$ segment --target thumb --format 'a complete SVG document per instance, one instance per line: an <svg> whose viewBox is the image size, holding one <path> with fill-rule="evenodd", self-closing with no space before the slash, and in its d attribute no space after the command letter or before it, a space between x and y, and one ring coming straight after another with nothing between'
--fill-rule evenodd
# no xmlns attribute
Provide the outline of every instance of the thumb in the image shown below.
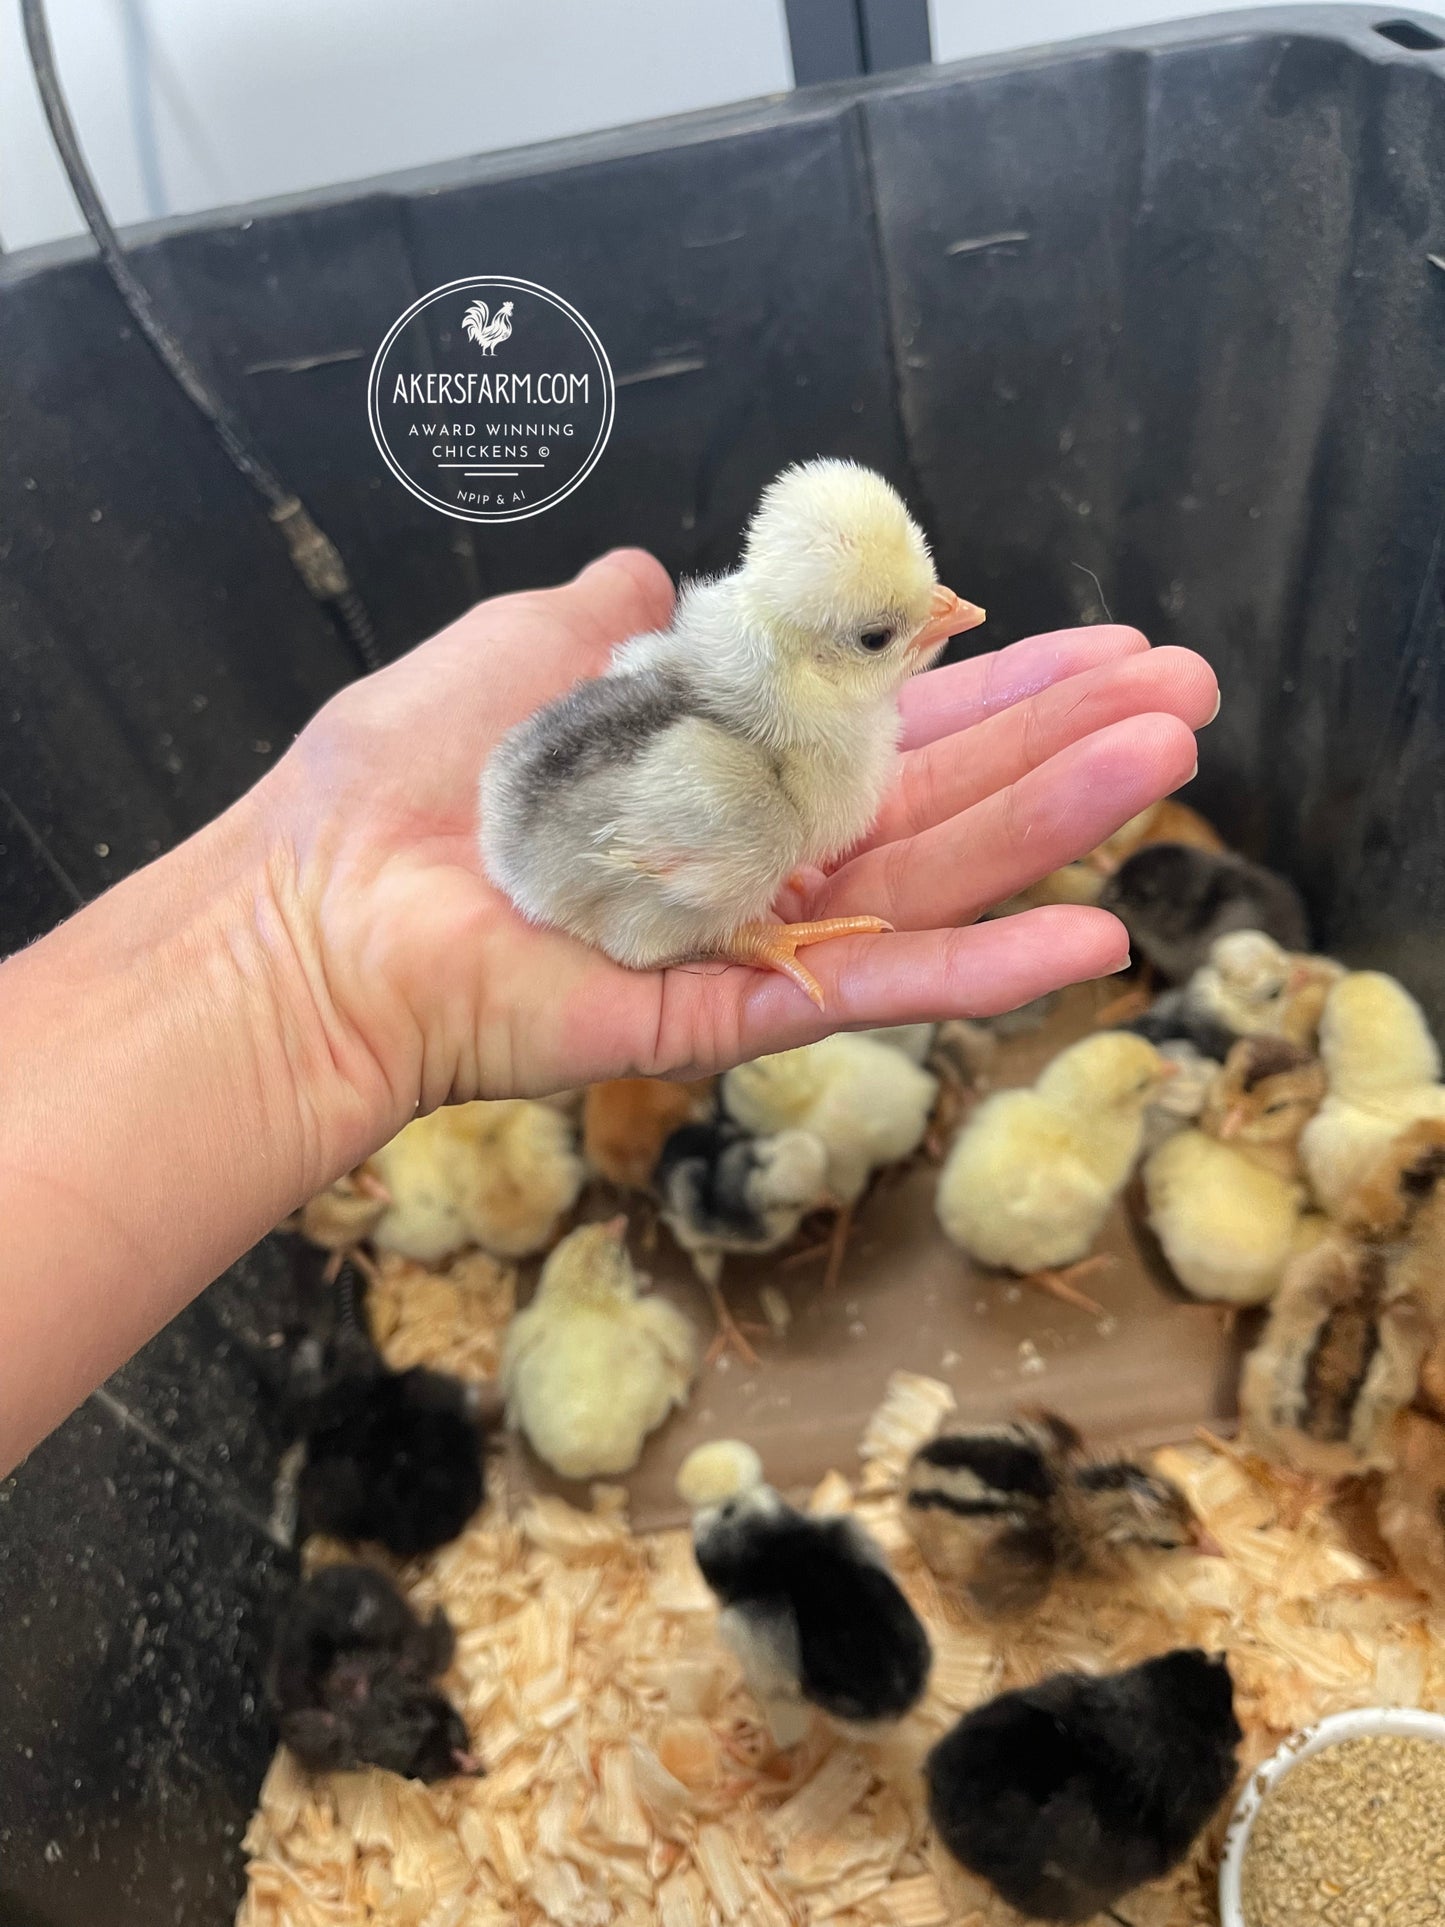
<svg viewBox="0 0 1445 1927"><path fill-rule="evenodd" d="M631 637L668 625L676 599L670 577L655 557L641 549L625 548L608 552L584 568L572 581L552 591L575 633L590 646L607 653Z"/></svg>

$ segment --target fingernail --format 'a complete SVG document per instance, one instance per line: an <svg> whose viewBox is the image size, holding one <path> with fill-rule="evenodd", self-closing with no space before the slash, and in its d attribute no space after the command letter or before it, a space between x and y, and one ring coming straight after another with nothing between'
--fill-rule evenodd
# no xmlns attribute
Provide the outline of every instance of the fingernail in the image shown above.
<svg viewBox="0 0 1445 1927"><path fill-rule="evenodd" d="M1217 688L1215 704L1209 716L1203 726L1209 726L1219 715L1222 703L1222 693Z"/></svg>
<svg viewBox="0 0 1445 1927"><path fill-rule="evenodd" d="M1126 950L1122 961L1104 974L1118 974L1128 970L1132 963L1132 954Z"/></svg>

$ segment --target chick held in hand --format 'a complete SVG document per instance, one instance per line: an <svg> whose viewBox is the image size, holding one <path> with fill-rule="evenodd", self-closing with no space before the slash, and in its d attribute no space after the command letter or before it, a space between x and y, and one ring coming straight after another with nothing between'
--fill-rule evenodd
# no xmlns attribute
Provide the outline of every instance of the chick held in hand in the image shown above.
<svg viewBox="0 0 1445 1927"><path fill-rule="evenodd" d="M548 1246L579 1195L586 1175L570 1120L550 1104L528 1100L498 1100L445 1106L410 1123L370 1160L391 1201L370 1232L375 1245L425 1264L434 1264L474 1244L504 1259L528 1256Z"/></svg>
<svg viewBox="0 0 1445 1927"><path fill-rule="evenodd" d="M1236 1043L1208 1091L1199 1127L1176 1135L1151 1155L1142 1170L1149 1222L1178 1281L1196 1297L1238 1305L1261 1305L1274 1294L1292 1257L1314 1244L1327 1228L1322 1217L1308 1210L1309 1196L1300 1171L1298 1139L1325 1096L1325 1072L1317 1059L1281 1038L1255 1036Z"/></svg>
<svg viewBox="0 0 1445 1927"><path fill-rule="evenodd" d="M1109 1676L1062 1674L992 1700L966 1714L927 1757L929 1815L942 1843L962 1865L991 1884L1007 1903L1033 1919L1079 1924L1108 1909L1136 1887L1163 1876L1182 1860L1232 1789L1242 1732L1234 1713L1233 1688L1226 1662L1195 1649L1180 1649Z"/></svg>
<svg viewBox="0 0 1445 1927"><path fill-rule="evenodd" d="M698 1367L696 1336L687 1317L663 1298L640 1293L641 1281L625 1250L626 1220L620 1216L605 1223L584 1225L570 1234L549 1254L531 1303L512 1320L504 1340L501 1376L509 1424L521 1431L537 1456L565 1478L613 1477L635 1466L646 1438L687 1396Z"/></svg>
<svg viewBox="0 0 1445 1927"><path fill-rule="evenodd" d="M946 1236L980 1264L1008 1269L1096 1313L1100 1307L1074 1289L1064 1268L1077 1269L1093 1245L1141 1150L1145 1109L1176 1070L1153 1045L1126 1032L1103 1032L1083 1039L1053 1058L1031 1088L995 1093L974 1111L952 1146L939 1177L935 1208Z"/></svg>
<svg viewBox="0 0 1445 1927"><path fill-rule="evenodd" d="M1383 973L1366 971L1347 974L1329 991L1320 1024L1319 1049L1328 1079L1328 1094L1300 1141L1305 1172L1322 1207L1333 1214L1342 1211L1397 1132L1417 1118L1445 1116L1445 1098L1439 1049L1418 1003L1400 983Z"/></svg>
<svg viewBox="0 0 1445 1927"><path fill-rule="evenodd" d="M1288 951L1303 952L1309 949L1308 919L1302 899L1291 882L1268 869L1232 852L1213 852L1180 844L1149 844L1130 857L1107 882L1097 901L1125 924L1134 948L1171 983L1182 983L1207 961L1215 940L1229 932L1248 929L1264 932Z"/></svg>
<svg viewBox="0 0 1445 1927"><path fill-rule="evenodd" d="M452 1627L440 1607L424 1624L386 1576L358 1564L328 1566L301 1583L286 1605L278 1623L266 1675L267 1694L283 1740L304 1766L314 1771L353 1771L372 1765L427 1782L479 1771L461 1715L430 1682L450 1665L455 1645Z"/></svg>
<svg viewBox="0 0 1445 1927"><path fill-rule="evenodd" d="M794 953L806 944L890 927L866 915L790 925L767 921L782 885L801 867L825 863L859 841L876 817L896 767L900 686L934 660L949 637L982 622L983 613L938 584L926 543L895 491L878 475L849 461L819 460L788 469L767 489L746 533L742 563L733 573L684 587L670 629L637 638L618 652L602 676L580 684L511 731L491 757L481 782L480 846L489 876L529 920L563 929L627 966L644 969L708 957L785 972L821 1008L822 990Z"/></svg>
<svg viewBox="0 0 1445 1927"><path fill-rule="evenodd" d="M856 1521L846 1518L813 1518L789 1505L766 1482L755 1450L740 1441L721 1441L693 1450L678 1473L678 1494L693 1511L693 1545L700 1571L722 1606L718 1633L738 1659L778 1747L794 1746L806 1735L810 1706L843 1723L868 1727L900 1719L923 1697L931 1664L931 1649L923 1625L887 1568L881 1548Z"/></svg>

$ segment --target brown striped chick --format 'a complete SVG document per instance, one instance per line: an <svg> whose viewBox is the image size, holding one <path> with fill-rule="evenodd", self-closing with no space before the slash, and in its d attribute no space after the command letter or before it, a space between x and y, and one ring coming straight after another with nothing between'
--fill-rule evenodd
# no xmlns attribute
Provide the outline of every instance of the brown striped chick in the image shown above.
<svg viewBox="0 0 1445 1927"><path fill-rule="evenodd" d="M413 1121L371 1160L392 1201L371 1233L376 1245L424 1264L436 1263L474 1244L503 1259L536 1254L552 1242L580 1192L585 1175L570 1121L555 1109L535 1100L502 1100L447 1106Z"/></svg>
<svg viewBox="0 0 1445 1927"><path fill-rule="evenodd" d="M1355 1191L1344 1213L1344 1228L1352 1235L1384 1242L1390 1249L1391 1291L1408 1294L1429 1313L1436 1326L1445 1331L1445 1184L1445 1118L1423 1118L1396 1136L1376 1161L1364 1183Z"/></svg>
<svg viewBox="0 0 1445 1927"><path fill-rule="evenodd" d="M1392 1437L1393 1464L1382 1484L1377 1517L1379 1531L1406 1579L1437 1604L1445 1605L1445 1426L1421 1414L1407 1411L1397 1418Z"/></svg>
<svg viewBox="0 0 1445 1927"><path fill-rule="evenodd" d="M1297 1471L1333 1481L1390 1465L1392 1422L1412 1398L1431 1335L1430 1321L1413 1297L1391 1293L1387 1248L1333 1233L1289 1264L1261 1340L1246 1360L1239 1389L1244 1435L1262 1453Z"/></svg>
<svg viewBox="0 0 1445 1927"><path fill-rule="evenodd" d="M1331 1215L1341 1212L1396 1133L1417 1118L1445 1116L1445 1087L1441 1083L1441 1054L1418 1003L1396 980L1378 971L1350 972L1329 990L1320 1027L1320 1053L1329 1080L1328 1096L1302 1136L1301 1148L1305 1170L1318 1201Z"/></svg>
<svg viewBox="0 0 1445 1927"><path fill-rule="evenodd" d="M959 1589L981 1615L991 1618L1026 1612L1037 1606L1051 1589L1063 1552L1057 1501L1082 1440L1067 1422L1046 1416L939 1436L919 1448L910 1461L905 1477L901 1518L930 1570Z"/></svg>
<svg viewBox="0 0 1445 1927"><path fill-rule="evenodd" d="M1069 1423L1049 1413L1036 1418L939 1437L919 1449L910 1462L905 1479L903 1519L925 1562L939 1576L957 1586L977 1612L989 1618L1024 1612L1038 1605L1062 1573L1122 1574L1135 1554L1186 1549L1217 1552L1183 1491L1173 1482L1129 1458L1085 1458L1081 1438Z"/></svg>
<svg viewBox="0 0 1445 1927"><path fill-rule="evenodd" d="M1308 1195L1299 1170L1297 1140L1324 1095L1324 1073L1317 1061L1280 1038L1240 1039L1209 1088L1198 1128L1177 1134L1148 1159L1143 1174L1148 1221L1177 1280L1196 1297L1237 1305L1260 1304L1273 1296L1292 1257L1322 1236L1324 1222L1307 1210Z"/></svg>
<svg viewBox="0 0 1445 1927"><path fill-rule="evenodd" d="M651 1184L664 1144L674 1131L707 1115L714 1079L680 1082L651 1078L625 1078L589 1086L583 1102L582 1149L587 1165L604 1179L623 1189L646 1190Z"/></svg>

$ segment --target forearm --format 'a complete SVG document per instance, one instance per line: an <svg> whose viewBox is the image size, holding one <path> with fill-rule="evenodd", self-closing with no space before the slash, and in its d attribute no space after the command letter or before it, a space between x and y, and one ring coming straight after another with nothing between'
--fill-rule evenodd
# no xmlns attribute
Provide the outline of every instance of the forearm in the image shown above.
<svg viewBox="0 0 1445 1927"><path fill-rule="evenodd" d="M186 844L120 885L0 969L0 1212L4 1283L0 1293L0 1469L13 1463L227 1264L302 1200L370 1149L379 1103L366 1053L338 1029L288 872L286 850L267 839L265 807L250 797Z"/></svg>

